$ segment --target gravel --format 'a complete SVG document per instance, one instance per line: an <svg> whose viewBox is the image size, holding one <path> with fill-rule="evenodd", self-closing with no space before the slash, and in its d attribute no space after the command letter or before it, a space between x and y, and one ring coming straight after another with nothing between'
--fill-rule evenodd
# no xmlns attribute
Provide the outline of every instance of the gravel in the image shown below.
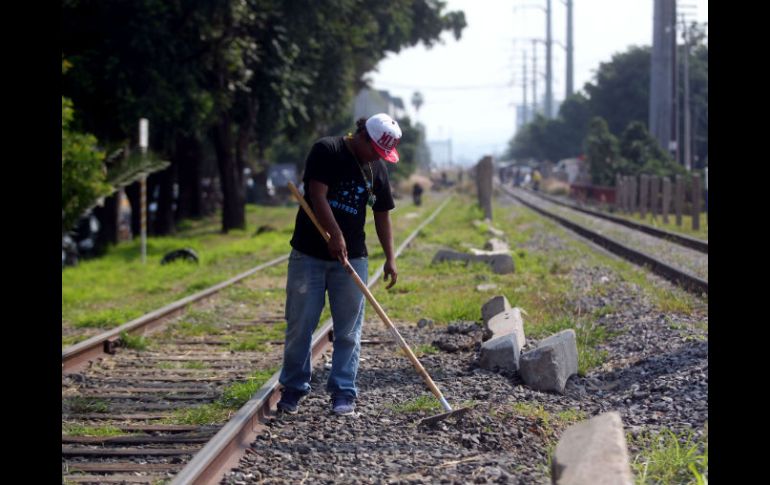
<svg viewBox="0 0 770 485"><path fill-rule="evenodd" d="M614 335L598 347L608 353L604 363L583 376L570 377L564 395L530 390L516 373L495 373L478 368L478 352L483 334L478 322L456 322L448 326L419 326L415 322L395 322L411 347L431 343L442 351L419 358L452 406L473 406L463 417L447 419L430 428L418 428L419 419L442 412L440 408L408 412L398 406L430 393L411 365L393 344L363 346L358 380L359 394L356 416L334 417L324 387L328 372L322 364L316 367L311 384L313 391L301 405L298 415L280 415L271 420L236 468L227 473L222 484L299 482L303 483L550 483L549 454L568 422L555 418L563 411L580 411L588 418L613 409L620 412L626 431L632 435L665 428L700 435L708 418L708 361L707 302L700 302L690 314L661 312L634 284L622 281L611 268L570 261L571 294L567 300L577 314L606 309L594 322ZM566 237L543 229L522 247L558 259ZM388 339L389 334L378 320L369 319L365 323L363 339ZM521 411L521 406L542 407L553 419ZM529 210L510 201L506 212ZM588 291L597 286L606 287L600 295ZM538 343L528 338L524 352ZM631 456L640 451L630 444ZM660 284L676 289L661 278Z"/></svg>

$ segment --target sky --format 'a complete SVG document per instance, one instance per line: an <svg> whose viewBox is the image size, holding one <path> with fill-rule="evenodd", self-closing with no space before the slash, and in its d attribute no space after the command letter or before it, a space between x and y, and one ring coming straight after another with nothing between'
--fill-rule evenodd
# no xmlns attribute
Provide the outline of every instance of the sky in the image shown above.
<svg viewBox="0 0 770 485"><path fill-rule="evenodd" d="M514 134L516 125L516 106L522 103L522 53L526 49L528 78L532 82L532 38L546 38L545 0L448 0L446 10L464 10L467 24L459 41L449 32L442 34L442 42L427 50L422 44L387 56L368 77L374 89L389 91L391 95L401 97L411 118L425 125L427 137L434 161L440 164L449 158L449 147L451 139L451 159L455 164L474 165L482 156L502 154ZM574 90L581 90L585 83L591 81L600 63L611 60L612 55L624 51L632 45L651 45L653 26L653 0L573 0ZM552 0L552 58L554 99L558 102L565 97L566 50L566 4L560 0ZM708 21L708 0L678 1L679 11L700 22ZM545 92L545 47L539 44L537 66L541 74L537 89L539 99ZM417 113L411 103L412 95L419 89L425 102ZM532 89L528 87L528 104L532 99Z"/></svg>

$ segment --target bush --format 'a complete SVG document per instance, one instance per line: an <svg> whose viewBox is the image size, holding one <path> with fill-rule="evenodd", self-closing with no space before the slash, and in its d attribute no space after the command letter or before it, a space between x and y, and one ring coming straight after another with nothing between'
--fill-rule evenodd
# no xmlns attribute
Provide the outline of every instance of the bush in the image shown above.
<svg viewBox="0 0 770 485"><path fill-rule="evenodd" d="M103 165L104 153L97 148L97 140L93 135L75 132L69 129L75 114L72 103L69 99L62 97L62 173L61 177L62 207L62 233L72 229L82 214L88 209L93 206L100 197L107 195L111 192L111 188L106 182L106 171Z"/></svg>

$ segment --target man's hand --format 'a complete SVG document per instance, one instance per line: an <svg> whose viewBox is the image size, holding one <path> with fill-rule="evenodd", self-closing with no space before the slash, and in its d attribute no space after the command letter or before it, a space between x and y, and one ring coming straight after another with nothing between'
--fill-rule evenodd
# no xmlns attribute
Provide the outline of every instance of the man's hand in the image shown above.
<svg viewBox="0 0 770 485"><path fill-rule="evenodd" d="M389 289L395 285L397 281L398 276L395 261L393 260L387 260L384 266L384 281L388 281L390 277L390 282L386 288Z"/></svg>
<svg viewBox="0 0 770 485"><path fill-rule="evenodd" d="M348 255L345 241L343 236L341 232L339 232L334 235L332 235L328 242L328 248L329 252L332 257L337 259L341 262L344 262L347 258Z"/></svg>
<svg viewBox="0 0 770 485"><path fill-rule="evenodd" d="M315 214L321 225L330 236L327 246L330 256L342 262L346 260L348 255L345 241L342 233L335 219L326 197L328 192L328 186L316 180L309 180L309 194Z"/></svg>

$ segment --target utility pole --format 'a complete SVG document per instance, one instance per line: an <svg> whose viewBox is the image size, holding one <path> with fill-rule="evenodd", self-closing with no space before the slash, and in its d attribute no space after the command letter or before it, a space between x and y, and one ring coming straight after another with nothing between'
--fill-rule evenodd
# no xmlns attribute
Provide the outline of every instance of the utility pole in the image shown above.
<svg viewBox="0 0 770 485"><path fill-rule="evenodd" d="M671 149L673 152L674 159L677 163L681 163L680 155L681 145L680 141L679 110L679 81L677 57L678 44L677 39L677 27L676 0L672 0L673 5L669 23L666 24L670 26L673 33L671 47L671 63L672 81L671 94L672 98L671 103L671 115L672 131L671 136L672 140L671 145Z"/></svg>
<svg viewBox="0 0 770 485"><path fill-rule="evenodd" d="M140 190L141 238L141 261L144 265L146 262L146 238L147 234L146 223L146 209L147 205L146 200L147 173L143 173L140 180ZM149 123L146 118L139 119L139 144L142 157L146 157L148 146L148 135Z"/></svg>
<svg viewBox="0 0 770 485"><path fill-rule="evenodd" d="M533 120L537 114L538 110L537 89L537 39L532 39L533 57L532 75L533 91L533 111L532 109L533 116Z"/></svg>
<svg viewBox="0 0 770 485"><path fill-rule="evenodd" d="M546 21L547 37L545 41L541 38L535 38L531 39L532 43L533 53L532 77L533 89L532 109L530 113L530 119L534 119L538 111L537 80L538 82L537 61L537 42L545 42L547 49L547 62L546 85L545 116L549 118L552 116L553 95L552 88L551 51L552 40L551 37L551 0L547 0L547 7L543 7L542 5L534 4L517 5L513 7L514 12L521 9L534 8L542 11L546 13Z"/></svg>
<svg viewBox="0 0 770 485"><path fill-rule="evenodd" d="M419 108L424 104L424 99L422 95L419 91L415 91L412 96L411 101L415 111L415 127L417 131L417 148L415 152L416 164L419 168L424 168L423 146L424 142L424 138L419 121Z"/></svg>
<svg viewBox="0 0 770 485"><path fill-rule="evenodd" d="M547 0L546 15L546 79L545 102L545 116L549 119L553 117L553 101L552 82L553 78L552 65L552 40L551 17L552 15L551 0Z"/></svg>
<svg viewBox="0 0 770 485"><path fill-rule="evenodd" d="M683 139L684 149L684 163L685 167L688 171L692 171L691 148L691 128L690 109L689 63L690 49L689 40L686 23L683 21L684 48L684 92L683 108L684 114L684 135Z"/></svg>
<svg viewBox="0 0 770 485"><path fill-rule="evenodd" d="M690 47L690 38L687 21L686 14L695 14L693 10L688 11L684 9L696 9L696 5L679 5L680 9L685 10L680 13L684 45L683 74L684 91L682 112L683 111L683 156L682 162L688 172L693 169L692 162L692 126L691 115L690 92L689 69Z"/></svg>
<svg viewBox="0 0 770 485"><path fill-rule="evenodd" d="M523 116L522 125L525 124L529 121L528 111L527 92L527 54L526 49L521 50L523 54L522 75L522 93L523 97L522 110L522 118Z"/></svg>
<svg viewBox="0 0 770 485"><path fill-rule="evenodd" d="M566 0L567 14L567 32L566 49L567 53L566 72L566 92L565 99L572 95L574 91L573 80L574 71L573 64L573 52L574 48L573 43L573 0Z"/></svg>
<svg viewBox="0 0 770 485"><path fill-rule="evenodd" d="M676 28L675 0L654 0L654 18L651 62L649 123L650 133L656 138L663 149L676 153L676 125L675 68Z"/></svg>

